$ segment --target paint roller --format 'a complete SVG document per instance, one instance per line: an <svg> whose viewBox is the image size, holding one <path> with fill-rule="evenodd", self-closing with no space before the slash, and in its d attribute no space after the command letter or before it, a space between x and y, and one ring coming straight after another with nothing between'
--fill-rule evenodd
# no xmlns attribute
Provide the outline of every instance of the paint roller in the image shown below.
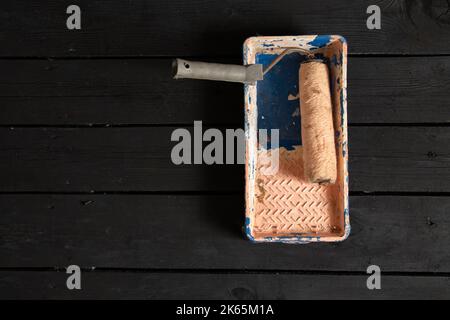
<svg viewBox="0 0 450 320"><path fill-rule="evenodd" d="M329 80L328 68L326 64L320 61L311 60L301 64L299 72L301 127L303 151L304 169L305 176L310 182L322 184L329 184L336 182L337 169L333 122L332 105Z"/></svg>
<svg viewBox="0 0 450 320"><path fill-rule="evenodd" d="M263 80L265 74L269 72L279 61L289 53L300 52L307 55L307 60L300 65L299 74L300 105L301 121L301 130L303 150L303 157L305 178L311 183L330 184L336 182L337 171L333 121L332 104L329 81L329 74L327 65L321 60L315 59L312 52L297 48L287 48L279 55L264 69L262 65L258 64L244 66L191 61L180 59L175 59L172 66L174 79L184 78L238 82L248 84L254 84L258 81Z"/></svg>

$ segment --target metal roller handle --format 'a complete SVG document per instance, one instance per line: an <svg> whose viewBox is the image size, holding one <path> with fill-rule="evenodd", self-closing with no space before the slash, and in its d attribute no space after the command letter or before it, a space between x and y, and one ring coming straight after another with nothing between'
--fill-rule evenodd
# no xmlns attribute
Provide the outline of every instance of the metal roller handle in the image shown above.
<svg viewBox="0 0 450 320"><path fill-rule="evenodd" d="M180 59L174 59L172 66L174 79L188 78L193 79L215 80L219 81L236 82L249 84L253 84L257 81L263 79L263 72L262 65L258 64L250 65L246 66L225 64L211 63L191 61Z"/></svg>

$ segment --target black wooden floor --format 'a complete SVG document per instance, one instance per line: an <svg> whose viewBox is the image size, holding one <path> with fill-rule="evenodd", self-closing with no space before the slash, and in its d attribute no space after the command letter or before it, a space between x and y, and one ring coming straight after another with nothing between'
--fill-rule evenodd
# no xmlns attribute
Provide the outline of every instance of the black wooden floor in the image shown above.
<svg viewBox="0 0 450 320"><path fill-rule="evenodd" d="M450 298L450 11L448 1L410 0L363 1L299 0L282 1L136 0L132 1L76 0L82 11L82 31L66 30L66 2L17 0L0 3L0 298L442 298ZM244 217L244 166L174 166L170 160L170 135L174 128L192 126L194 120L203 120L204 125L222 128L243 127L243 87L237 84L171 80L170 60L177 56L223 62L241 62L241 45L246 37L256 35L318 34L343 34L349 42L348 106L349 122L351 237L343 243L306 245L252 244L241 233ZM82 290L67 291L65 267L74 264L82 267ZM382 269L382 291L369 291L366 287L366 268L373 263ZM382 7L382 30L366 30L366 9L372 3Z"/></svg>

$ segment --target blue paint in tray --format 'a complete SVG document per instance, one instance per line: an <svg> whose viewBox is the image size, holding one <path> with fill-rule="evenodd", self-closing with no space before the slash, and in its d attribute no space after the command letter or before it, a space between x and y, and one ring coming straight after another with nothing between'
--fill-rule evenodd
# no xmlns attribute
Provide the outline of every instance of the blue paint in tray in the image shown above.
<svg viewBox="0 0 450 320"><path fill-rule="evenodd" d="M331 40L331 36L329 35L318 35L311 41L307 43L313 47L313 49L319 48L322 48L329 44Z"/></svg>
<svg viewBox="0 0 450 320"><path fill-rule="evenodd" d="M271 129L279 129L279 146L284 147L289 150L293 150L295 146L301 145L301 137L299 99L292 99L292 97L298 96L299 68L305 57L299 54L289 54L278 63L264 76L264 80L257 82L258 129L268 129L268 142L267 147L271 149ZM256 55L256 63L263 64L264 69L278 56L274 54L263 54L261 53ZM291 100L287 99L291 95Z"/></svg>
<svg viewBox="0 0 450 320"><path fill-rule="evenodd" d="M271 129L279 129L279 146L284 147L288 150L292 150L297 146L301 146L301 134L300 101L298 97L299 89L299 72L300 64L308 58L298 53L292 53L287 55L280 61L264 76L264 80L257 82L258 129L266 129L268 136L267 149L271 149ZM256 55L256 63L262 64L265 69L278 55L275 54L260 53ZM319 59L329 64L330 60L323 55L319 53L315 55L315 59ZM262 148L266 147L265 143L261 143Z"/></svg>

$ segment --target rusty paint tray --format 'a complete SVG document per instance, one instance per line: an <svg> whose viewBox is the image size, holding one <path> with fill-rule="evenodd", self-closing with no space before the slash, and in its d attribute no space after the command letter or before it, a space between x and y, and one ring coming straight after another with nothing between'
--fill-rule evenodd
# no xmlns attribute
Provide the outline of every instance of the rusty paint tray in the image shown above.
<svg viewBox="0 0 450 320"><path fill-rule="evenodd" d="M327 62L329 67L333 106L333 113L338 171L336 184L325 186L305 182L303 171L298 85L300 63L307 57L300 53L290 54L284 57L262 80L253 85L245 85L246 176L246 233L248 238L256 242L283 242L290 243L333 242L345 240L350 232L348 193L348 152L346 88L347 84L347 44L342 36L283 36L279 37L251 37L244 42L244 65L259 63L266 67L286 48L298 48L314 51L315 56ZM271 129L279 129L279 147L271 146ZM278 170L267 170L274 153L278 153ZM265 140L260 137L260 132L267 132Z"/></svg>

